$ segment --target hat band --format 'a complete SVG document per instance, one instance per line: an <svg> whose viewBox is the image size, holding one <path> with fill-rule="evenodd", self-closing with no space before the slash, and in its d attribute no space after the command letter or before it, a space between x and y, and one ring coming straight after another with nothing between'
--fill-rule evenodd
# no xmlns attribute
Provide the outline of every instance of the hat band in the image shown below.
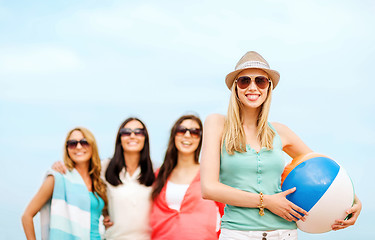
<svg viewBox="0 0 375 240"><path fill-rule="evenodd" d="M241 69L252 68L261 68L270 69L268 65L263 62L257 61L248 61L244 63L243 63L236 68L235 70Z"/></svg>

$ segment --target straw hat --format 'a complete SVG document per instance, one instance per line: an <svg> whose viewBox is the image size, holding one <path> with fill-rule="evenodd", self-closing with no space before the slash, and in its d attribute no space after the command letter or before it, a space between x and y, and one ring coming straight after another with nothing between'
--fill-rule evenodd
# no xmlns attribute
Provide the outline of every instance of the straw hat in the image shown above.
<svg viewBox="0 0 375 240"><path fill-rule="evenodd" d="M235 71L232 72L227 75L225 81L229 89L231 89L233 83L236 77L242 70L251 68L260 69L266 72L268 75L273 84L273 88L275 88L278 83L280 78L280 74L277 71L270 69L268 62L264 59L261 55L254 51L249 51L239 60L235 68Z"/></svg>

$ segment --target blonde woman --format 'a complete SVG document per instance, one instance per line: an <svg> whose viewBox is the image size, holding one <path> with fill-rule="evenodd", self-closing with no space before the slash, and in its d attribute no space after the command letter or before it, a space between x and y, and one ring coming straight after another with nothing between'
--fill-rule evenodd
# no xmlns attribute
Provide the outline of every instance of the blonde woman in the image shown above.
<svg viewBox="0 0 375 240"><path fill-rule="evenodd" d="M282 192L280 187L281 177L284 168L283 151L293 158L299 155L313 152L302 140L285 125L278 123L268 123L268 117L273 89L278 83L280 76L278 72L270 68L266 60L256 52L248 52L239 60L234 71L228 74L226 78L226 85L231 91L230 101L227 116L216 114L208 116L204 125L201 166L201 181L203 198L225 203L226 207L222 219L222 228L220 239L297 239L297 233L295 221L299 218L304 221L307 212L286 199L287 195L296 190L292 189ZM337 220L331 229L338 230L354 224L361 210L361 203L356 196L354 206L347 211L354 215L348 220Z"/></svg>
<svg viewBox="0 0 375 240"><path fill-rule="evenodd" d="M150 156L150 148L148 131L145 124L138 118L131 117L123 121L117 132L113 157L102 162L102 170L101 175L107 187L108 203L108 210L104 214L104 218L103 223L106 228L105 239L110 240L123 240L127 239L150 240L151 236L151 230L149 222L149 217L152 203L151 198L152 187L155 177ZM63 174L66 173L66 166L60 162L56 162L51 168Z"/></svg>
<svg viewBox="0 0 375 240"><path fill-rule="evenodd" d="M55 172L49 172L44 182L39 190L27 207L22 217L22 222L25 233L27 239L36 239L33 221L33 217L41 210L42 230L42 239L101 239L99 233L99 218L107 205L106 188L100 177L101 167L96 141L92 133L84 127L79 127L70 131L67 135L64 150L64 163L67 167L68 171L65 175Z"/></svg>

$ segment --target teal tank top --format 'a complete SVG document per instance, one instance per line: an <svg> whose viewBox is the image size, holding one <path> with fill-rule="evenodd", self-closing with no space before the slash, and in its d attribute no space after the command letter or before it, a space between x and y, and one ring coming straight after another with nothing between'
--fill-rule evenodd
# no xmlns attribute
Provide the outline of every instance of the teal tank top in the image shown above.
<svg viewBox="0 0 375 240"><path fill-rule="evenodd" d="M102 214L102 211L104 206L104 202L102 198L92 192L89 192L90 200L90 210L91 218L90 235L90 239L93 240L101 240L101 237L99 233L99 219Z"/></svg>
<svg viewBox="0 0 375 240"><path fill-rule="evenodd" d="M273 150L268 150L264 147L257 153L250 145L246 144L246 153L235 152L232 156L228 154L224 146L221 154L220 169L220 182L227 185L247 192L258 193L262 192L267 195L279 193L282 191L280 186L281 182L281 175L284 169L285 164L283 155L281 139L277 132L269 122L269 126L276 132L273 142ZM259 208L248 208L226 205L222 219L221 227L226 229L252 231L266 231L282 229L296 229L296 222L290 222L274 214L265 208L265 216L259 216Z"/></svg>

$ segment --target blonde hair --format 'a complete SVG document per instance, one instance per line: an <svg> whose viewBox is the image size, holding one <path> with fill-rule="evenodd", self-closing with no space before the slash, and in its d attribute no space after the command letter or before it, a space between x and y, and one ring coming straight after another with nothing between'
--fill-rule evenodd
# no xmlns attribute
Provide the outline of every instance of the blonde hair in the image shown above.
<svg viewBox="0 0 375 240"><path fill-rule="evenodd" d="M99 156L97 144L93 134L87 129L83 127L76 127L70 131L67 135L65 142L69 141L69 138L74 131L80 131L89 144L92 148L92 155L90 161L89 170L89 174L91 178L93 191L97 193L104 201L105 205L103 210L107 210L107 204L108 202L106 194L106 185L100 177L101 169L101 161ZM65 146L63 157L64 164L70 171L75 168L75 164L73 160L69 156L67 147Z"/></svg>
<svg viewBox="0 0 375 240"><path fill-rule="evenodd" d="M240 152L246 152L246 140L243 125L243 118L241 112L243 106L242 102L238 99L237 92L237 85L235 80L232 85L231 91L231 95L228 108L227 116L225 120L221 147L225 145L225 148L228 154L233 155L235 151ZM273 85L271 81L268 91L267 97L265 101L261 106L257 121L257 138L259 139L261 147L265 147L269 150L273 148L273 140L275 133L272 129L268 124L268 118L272 95Z"/></svg>

